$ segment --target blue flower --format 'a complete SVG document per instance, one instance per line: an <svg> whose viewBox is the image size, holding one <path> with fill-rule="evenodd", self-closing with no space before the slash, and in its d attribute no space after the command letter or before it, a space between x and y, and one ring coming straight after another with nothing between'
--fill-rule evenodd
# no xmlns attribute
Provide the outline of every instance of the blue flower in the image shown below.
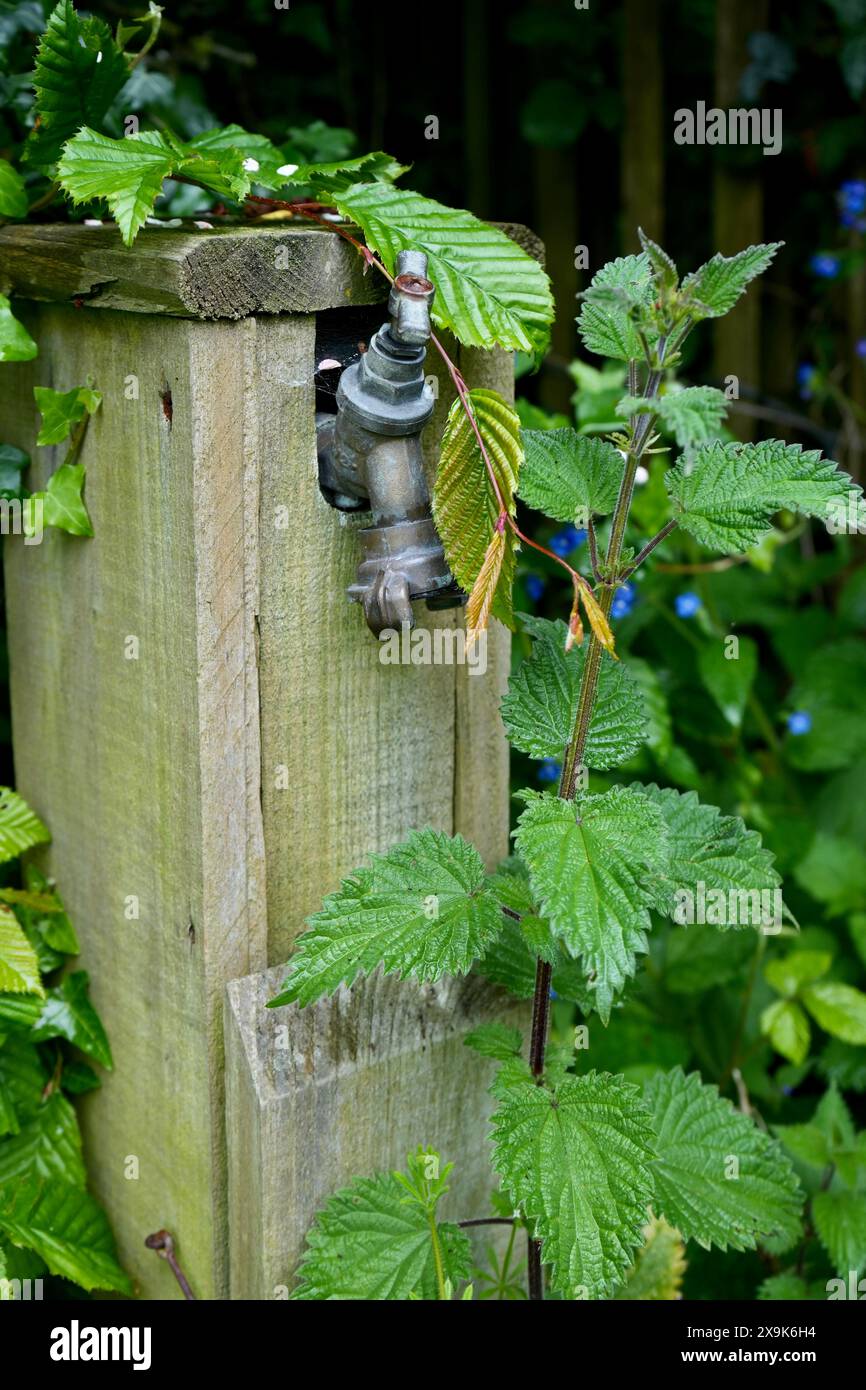
<svg viewBox="0 0 866 1390"><path fill-rule="evenodd" d="M702 600L695 592L685 592L676 596L674 604L677 615L681 618L686 619L693 617L702 607Z"/></svg>
<svg viewBox="0 0 866 1390"><path fill-rule="evenodd" d="M531 574L526 577L525 584L527 594L531 601L535 602L539 601L546 589L546 580L540 575Z"/></svg>
<svg viewBox="0 0 866 1390"><path fill-rule="evenodd" d="M555 533L550 542L550 547L556 555L565 558L576 548L586 540L586 531L579 529L573 525L568 525Z"/></svg>
<svg viewBox="0 0 866 1390"><path fill-rule="evenodd" d="M811 363L802 363L798 366L796 376L800 397L805 400L812 399L813 389L817 376L817 367Z"/></svg>
<svg viewBox="0 0 866 1390"><path fill-rule="evenodd" d="M866 338L862 338L857 341L855 348L856 354L862 359L866 359Z"/></svg>
<svg viewBox="0 0 866 1390"><path fill-rule="evenodd" d="M797 736L807 734L812 729L812 719L810 714L805 711L795 711L789 715L787 723L788 729L791 734Z"/></svg>
<svg viewBox="0 0 866 1390"><path fill-rule="evenodd" d="M626 616L633 608L636 598L636 590L634 584L626 583L619 588L614 597L611 609L611 618L617 619Z"/></svg>
<svg viewBox="0 0 866 1390"><path fill-rule="evenodd" d="M822 278L832 279L838 275L841 267L839 257L826 253L817 253L810 258L809 266L813 273Z"/></svg>
<svg viewBox="0 0 866 1390"><path fill-rule="evenodd" d="M859 179L845 180L840 186L837 197L841 210L845 213L854 215L866 212L866 181Z"/></svg>
<svg viewBox="0 0 866 1390"><path fill-rule="evenodd" d="M548 757L542 760L539 764L537 771L537 779L542 782L553 783L559 780L561 773L561 765L556 759Z"/></svg>

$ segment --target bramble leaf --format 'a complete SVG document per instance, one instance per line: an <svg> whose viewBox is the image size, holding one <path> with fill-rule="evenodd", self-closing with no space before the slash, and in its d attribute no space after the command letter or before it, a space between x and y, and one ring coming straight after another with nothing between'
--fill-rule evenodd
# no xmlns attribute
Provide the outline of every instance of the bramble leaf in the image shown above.
<svg viewBox="0 0 866 1390"><path fill-rule="evenodd" d="M783 508L830 523L839 509L846 510L850 498L859 498L862 490L830 460L822 458L819 450L803 451L799 445L789 445L776 439L752 444L714 442L698 449L687 466L683 459L665 475L665 483L681 527L707 547L725 554L739 554L755 545L771 527L773 514Z"/></svg>
<svg viewBox="0 0 866 1390"><path fill-rule="evenodd" d="M82 127L99 125L112 102L129 77L129 66L104 21L95 17L83 18L77 14L70 0L60 0L49 17L37 51L33 82L36 94L35 112L36 124L25 144L23 158L33 164L46 167L58 160L64 143Z"/></svg>
<svg viewBox="0 0 866 1390"><path fill-rule="evenodd" d="M537 356L544 352L553 315L553 302L549 280L541 266L503 233L462 210L451 209L414 192L381 182L355 184L333 194L338 209L359 225L370 248L377 251L392 274L397 254L406 249L423 251L428 257L428 276L437 289L431 315L436 324L450 331L467 346L515 348Z"/></svg>
<svg viewBox="0 0 866 1390"><path fill-rule="evenodd" d="M453 402L445 427L433 497L433 514L451 571L464 589L471 593L481 572L500 517L500 506L474 431L459 400ZM518 416L507 402L494 390L479 388L468 393L474 420L484 441L505 510L512 517L516 511L515 492L523 455ZM513 627L511 594L514 570L514 540L512 531L506 525L492 614L509 627Z"/></svg>
<svg viewBox="0 0 866 1390"><path fill-rule="evenodd" d="M610 443L596 436L579 435L572 427L547 430L523 430L521 434L525 455L517 493L526 504L552 518L586 527L590 515L607 515L615 506L624 469L623 455Z"/></svg>
<svg viewBox="0 0 866 1390"><path fill-rule="evenodd" d="M565 1297L602 1297L613 1290L633 1261L633 1252L640 1244L652 1191L651 1162L653 1155L651 1122L637 1088L621 1078L591 1072L579 1077L566 1076L551 1091L528 1080L513 1078L497 1089L499 1102L493 1117L494 1167L513 1203L520 1206L536 1237L542 1240L542 1260L551 1267L551 1287Z"/></svg>
<svg viewBox="0 0 866 1390"><path fill-rule="evenodd" d="M697 1072L686 1076L679 1067L667 1073L659 1073L645 1085L645 1096L655 1120L657 1158L653 1164L656 1191L652 1206L680 1230L683 1236L707 1248L754 1249L760 1236L793 1240L798 1233L803 1196L792 1167L779 1146L727 1100L720 1097L716 1086L703 1084Z"/></svg>
<svg viewBox="0 0 866 1390"><path fill-rule="evenodd" d="M465 975L502 927L498 903L486 885L484 867L476 850L459 835L452 837L429 829L411 833L405 842L380 855L371 855L371 863L344 880L339 891L328 896L321 910L308 919L307 929L300 935L283 990L268 1006L275 1007L297 1000L303 1005L336 990L342 982L350 985L359 973L369 973L381 964L385 971L429 981L448 973Z"/></svg>

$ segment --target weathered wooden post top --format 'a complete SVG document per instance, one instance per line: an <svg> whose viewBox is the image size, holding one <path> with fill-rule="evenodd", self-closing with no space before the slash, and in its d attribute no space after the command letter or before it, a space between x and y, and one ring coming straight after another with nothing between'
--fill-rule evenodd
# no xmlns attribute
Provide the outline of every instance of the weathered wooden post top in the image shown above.
<svg viewBox="0 0 866 1390"><path fill-rule="evenodd" d="M167 1227L197 1297L282 1297L316 1206L351 1175L399 1164L410 1146L434 1141L461 1164L462 1197L485 1199L485 1070L461 1048L463 1033L503 1002L476 978L421 988L376 977L308 1010L266 1010L302 923L347 873L418 826L465 832L491 864L507 852L507 751L497 710L510 660L507 632L492 632L485 673L457 664L384 664L361 605L346 598L358 565L358 532L371 518L334 508L319 489L315 413L332 411L340 369L356 361L385 315L387 290L350 247L326 230L278 226L194 232L146 228L128 251L115 227L25 226L0 229L0 283L39 345L39 357L0 372L4 441L32 453L30 487L40 486L59 460L36 444L35 384L68 390L89 380L104 396L82 448L93 540L50 531L37 547L9 537L4 546L17 787L53 831L45 857L74 918L116 1069L81 1105L92 1182L116 1231L121 1259L145 1297L179 1297L168 1267L144 1247L146 1235ZM512 394L510 355L452 348L466 381ZM425 468L432 475L451 389L434 353L424 367L436 401L423 437ZM432 630L462 625L461 611L417 609L418 623Z"/></svg>

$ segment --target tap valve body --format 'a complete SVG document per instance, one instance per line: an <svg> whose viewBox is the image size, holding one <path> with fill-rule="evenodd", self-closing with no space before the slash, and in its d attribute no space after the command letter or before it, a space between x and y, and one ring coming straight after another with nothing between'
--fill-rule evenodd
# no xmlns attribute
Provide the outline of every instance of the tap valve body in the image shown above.
<svg viewBox="0 0 866 1390"><path fill-rule="evenodd" d="M374 525L359 532L362 555L355 581L348 588L350 598L363 604L368 625L374 633L414 623L411 602L421 598L438 607L462 600L448 568L432 519L420 437L434 409L434 395L426 382L423 369L430 332L430 306L436 291L426 276L427 260L423 253L404 251L397 256L396 275L388 302L389 318L374 335L361 359L342 373L337 390L337 415L317 415L319 475L323 493L337 507L345 511L371 510Z"/></svg>

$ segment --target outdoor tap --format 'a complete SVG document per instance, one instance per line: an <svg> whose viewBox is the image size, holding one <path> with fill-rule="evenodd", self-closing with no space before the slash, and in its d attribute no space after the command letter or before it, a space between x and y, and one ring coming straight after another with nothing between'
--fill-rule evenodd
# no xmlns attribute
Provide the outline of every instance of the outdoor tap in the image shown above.
<svg viewBox="0 0 866 1390"><path fill-rule="evenodd" d="M430 309L435 291L427 276L427 258L422 252L402 251L396 258L396 274L388 302L389 318L373 336L365 353L341 374L336 393L337 415L316 415L320 486L327 499L341 511L371 510L373 525L359 532L362 554L355 580L348 588L349 599L362 603L368 625L377 636L383 629L414 625L412 600L425 599L430 607L446 607L464 600L450 573L433 521L420 438L434 408L434 396L424 377L424 363L431 330Z"/></svg>

